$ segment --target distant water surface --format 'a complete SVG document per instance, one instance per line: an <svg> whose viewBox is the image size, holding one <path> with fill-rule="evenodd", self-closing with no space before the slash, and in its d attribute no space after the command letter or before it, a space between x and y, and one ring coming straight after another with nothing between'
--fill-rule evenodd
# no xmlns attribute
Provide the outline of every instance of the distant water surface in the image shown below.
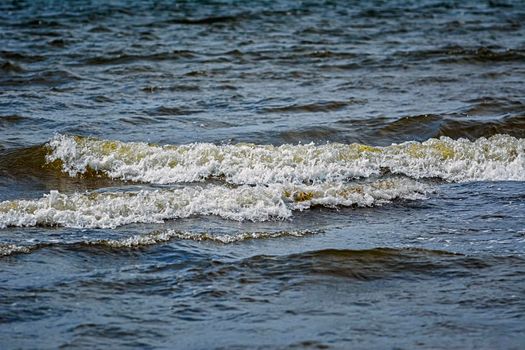
<svg viewBox="0 0 525 350"><path fill-rule="evenodd" d="M250 349L255 348L522 349L525 345L525 4L520 1L258 1L97 1L62 2L37 0L0 2L0 347L5 349L110 348Z"/></svg>

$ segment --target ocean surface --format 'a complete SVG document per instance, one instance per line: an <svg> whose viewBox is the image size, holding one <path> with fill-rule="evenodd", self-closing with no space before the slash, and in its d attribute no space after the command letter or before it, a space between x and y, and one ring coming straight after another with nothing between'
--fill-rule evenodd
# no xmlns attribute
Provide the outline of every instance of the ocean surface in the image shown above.
<svg viewBox="0 0 525 350"><path fill-rule="evenodd" d="M525 2L521 1L185 1L11 1L0 1L0 349L525 349Z"/></svg>

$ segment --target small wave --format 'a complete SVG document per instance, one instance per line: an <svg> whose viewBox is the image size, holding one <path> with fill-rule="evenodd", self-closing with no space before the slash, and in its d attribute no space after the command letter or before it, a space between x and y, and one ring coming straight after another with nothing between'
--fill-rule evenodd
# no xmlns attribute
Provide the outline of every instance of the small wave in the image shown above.
<svg viewBox="0 0 525 350"><path fill-rule="evenodd" d="M287 142L298 142L302 140L309 140L313 141L330 139L334 140L341 133L341 129L331 127L323 126L316 126L318 127L295 128L292 130L284 131L279 133L279 137L283 140Z"/></svg>
<svg viewBox="0 0 525 350"><path fill-rule="evenodd" d="M29 28L68 28L65 24L55 21L43 19L32 19L25 22L17 23L16 26L22 28L26 29Z"/></svg>
<svg viewBox="0 0 525 350"><path fill-rule="evenodd" d="M202 89L197 85L190 85L178 84L180 85L164 86L147 86L141 89L141 90L147 93L153 93L165 91L180 92L192 92L199 91Z"/></svg>
<svg viewBox="0 0 525 350"><path fill-rule="evenodd" d="M0 115L0 127L5 127L13 124L17 124L22 122L28 120L29 118L19 115L14 114L12 115Z"/></svg>
<svg viewBox="0 0 525 350"><path fill-rule="evenodd" d="M66 40L62 39L56 39L48 41L48 45L54 47L59 48L63 48L68 46L69 44L70 43Z"/></svg>
<svg viewBox="0 0 525 350"><path fill-rule="evenodd" d="M77 242L45 242L25 245L9 244L0 244L0 257L18 254L27 254L43 248L62 247L76 250L94 247L117 249L138 249L160 244L175 240L188 240L201 242L206 241L221 244L232 244L250 240L269 239L283 238L288 237L293 238L297 238L321 233L321 231L310 230L259 232L244 232L228 234L215 234L208 232L191 232L170 230L164 231L156 231L141 235L135 235L120 239L110 239L88 240Z"/></svg>
<svg viewBox="0 0 525 350"><path fill-rule="evenodd" d="M13 73L20 73L24 71L24 69L19 65L9 61L5 61L5 62L0 63L0 71L4 72L8 74Z"/></svg>
<svg viewBox="0 0 525 350"><path fill-rule="evenodd" d="M196 55L194 52L185 50L177 50L169 52L162 52L150 54L138 55L126 53L121 51L106 55L102 56L90 57L84 60L84 63L88 65L110 65L127 64L139 61L158 61L173 60L185 58L192 58Z"/></svg>
<svg viewBox="0 0 525 350"><path fill-rule="evenodd" d="M505 62L511 61L522 62L525 60L525 51L517 49L508 49L496 51L485 47L481 47L476 49L465 49L459 48L448 52L454 56L459 56L459 58L450 58L444 62L455 62L478 63Z"/></svg>
<svg viewBox="0 0 525 350"><path fill-rule="evenodd" d="M37 200L15 200L0 202L0 228L11 226L58 226L92 228L112 228L133 223L162 223L166 220L204 215L215 215L227 219L241 221L255 221L280 220L290 218L293 210L305 210L315 206L335 207L340 206L357 206L361 207L379 205L398 199L422 199L429 190L429 186L404 178L392 179L360 184L281 185L277 184L266 186L244 186L233 188L215 185L186 187L177 189L143 190L132 192L98 192L65 194L54 190Z"/></svg>
<svg viewBox="0 0 525 350"><path fill-rule="evenodd" d="M301 237L318 233L319 231L304 230L292 231L260 232L245 232L234 234L216 234L205 232L188 232L182 231L168 230L166 231L154 232L144 235L136 235L125 239L107 240L102 240L88 243L91 245L99 245L108 246L114 248L135 248L158 244L175 239L179 240L208 241L223 244L230 244L249 240L266 239L270 239L286 237Z"/></svg>
<svg viewBox="0 0 525 350"><path fill-rule="evenodd" d="M31 63L38 62L46 60L46 57L32 53L31 54L23 52L10 51L6 50L0 50L0 57L1 57L7 60L13 60L19 62Z"/></svg>
<svg viewBox="0 0 525 350"><path fill-rule="evenodd" d="M363 104L366 102L359 100L349 100L347 101L333 101L321 102L309 104L296 104L287 106L277 107L272 107L264 108L262 112L269 113L297 113L328 112L341 110L351 105L358 104Z"/></svg>
<svg viewBox="0 0 525 350"><path fill-rule="evenodd" d="M520 62L525 59L525 51L518 49L497 49L485 47L473 48L467 48L459 46L449 46L441 48L428 50L406 51L396 53L396 56L401 57L405 59L422 60L436 59L444 63L472 63L470 64L481 63L506 62L513 61Z"/></svg>
<svg viewBox="0 0 525 350"><path fill-rule="evenodd" d="M463 112L468 116L499 116L503 115L512 116L525 116L525 105L522 101L505 98L499 98L487 96L488 97L483 97L466 101L470 106Z"/></svg>
<svg viewBox="0 0 525 350"><path fill-rule="evenodd" d="M391 279L398 279L410 281L432 278L439 276L443 278L462 277L477 273L482 269L489 269L496 266L504 266L508 269L509 263L522 269L525 265L525 260L521 257L513 255L507 256L492 256L474 257L448 251L408 247L386 248L379 248L367 249L331 249L317 250L278 256L259 255L215 267L221 271L222 275L226 275L230 272L238 273L238 266L242 266L243 277L254 278L264 281L280 279L290 285L290 281L301 283L319 282L323 280L333 281L333 278L361 281L367 281Z"/></svg>
<svg viewBox="0 0 525 350"><path fill-rule="evenodd" d="M36 72L22 76L13 76L10 78L0 80L0 86L18 86L37 85L54 86L66 84L81 80L84 78L65 70L45 70L47 71Z"/></svg>
<svg viewBox="0 0 525 350"><path fill-rule="evenodd" d="M378 247L367 249L324 249L284 255L255 255L243 259L203 266L205 273L219 273L223 277L234 273L237 281L240 272L244 278L254 278L265 281L279 279L284 281L310 279L340 278L348 280L367 281L396 278L409 280L424 279L431 275L449 278L453 276L460 277L473 272L497 266L524 266L525 261L522 257L513 255L505 256L489 256L478 258L454 252L411 247L391 248ZM290 237L299 237L319 233L315 231L288 231L241 233L233 235L215 235L208 233L168 231L156 232L119 239L109 240L91 240L67 243L63 242L51 242L28 245L0 244L0 258L21 254L28 254L41 249L58 249L75 252L79 251L102 250L117 252L141 249L175 240L209 241L220 244L230 244L252 239L276 239ZM192 280L195 276L187 274L185 278Z"/></svg>
<svg viewBox="0 0 525 350"><path fill-rule="evenodd" d="M29 253L37 247L29 246L21 246L13 244L0 244L0 257L23 253Z"/></svg>
<svg viewBox="0 0 525 350"><path fill-rule="evenodd" d="M379 176L386 171L415 178L438 178L448 181L462 182L471 181L525 180L525 140L505 135L497 135L472 141L464 139L455 140L445 137L419 142L407 142L384 147L376 147L358 144L291 145L287 144L279 146L250 144L218 145L203 143L159 146L145 143L112 141L77 136L57 135L48 144L47 162L59 166L70 176L85 174L103 174L111 178L132 181L162 184L201 181L210 178L223 179L232 184L313 183L327 181L344 181L348 179Z"/></svg>
<svg viewBox="0 0 525 350"><path fill-rule="evenodd" d="M507 134L516 137L525 138L525 116L513 116L503 118L500 120L492 120L483 122L466 120L448 120L439 127L439 136L446 136L454 138L461 137L466 137L473 139L483 136L487 136L501 134Z"/></svg>
<svg viewBox="0 0 525 350"><path fill-rule="evenodd" d="M119 118L118 120L123 123L134 125L147 125L157 123L160 121L154 118L141 116L135 116L133 117L127 117Z"/></svg>
<svg viewBox="0 0 525 350"><path fill-rule="evenodd" d="M464 117L454 115L453 117L429 114L403 117L389 123L383 122L381 126L376 125L375 128L370 127L368 131L372 136L384 138L410 138L449 137L454 139L463 138L467 138L470 140L475 140L482 137L490 137L500 134L504 134L519 138L525 138L525 116L517 115L513 115L495 119L482 120L478 119L468 119ZM474 107L465 112L473 116L475 112L482 113L481 107L475 109ZM497 112L491 115L488 108L484 112L488 115L495 116ZM375 122L372 121L366 121L371 125Z"/></svg>
<svg viewBox="0 0 525 350"><path fill-rule="evenodd" d="M239 273L239 267L243 267L241 272L245 278L256 278L263 281L279 279L287 282L306 283L334 278L359 281L369 281L394 278L411 280L418 279L425 279L432 274L433 278L438 275L443 277L464 276L471 269L477 270L501 263L501 258L480 259L446 251L412 248L375 248L358 250L354 249L328 249L309 251L278 256L268 255L258 255L220 265L212 268L220 269L222 276L231 273ZM523 265L523 260L519 259L518 263Z"/></svg>
<svg viewBox="0 0 525 350"><path fill-rule="evenodd" d="M249 15L240 13L235 15L213 16L198 18L176 18L164 21L163 23L170 24L193 25L204 25L227 24L234 24L238 22L245 17Z"/></svg>
<svg viewBox="0 0 525 350"><path fill-rule="evenodd" d="M146 113L152 116L174 116L185 115L194 114L202 112L202 110L197 110L185 108L175 107L160 106L160 107L153 109L149 111L146 111Z"/></svg>

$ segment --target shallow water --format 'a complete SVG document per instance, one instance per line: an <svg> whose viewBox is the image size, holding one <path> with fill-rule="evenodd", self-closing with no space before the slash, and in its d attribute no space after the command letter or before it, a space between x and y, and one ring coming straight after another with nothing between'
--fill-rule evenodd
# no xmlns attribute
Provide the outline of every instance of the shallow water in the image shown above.
<svg viewBox="0 0 525 350"><path fill-rule="evenodd" d="M232 2L94 1L81 2L11 1L0 3L0 344L2 348L229 348L412 348L521 349L525 343L525 84L525 6L520 2L376 2L351 4L341 1L309 2Z"/></svg>

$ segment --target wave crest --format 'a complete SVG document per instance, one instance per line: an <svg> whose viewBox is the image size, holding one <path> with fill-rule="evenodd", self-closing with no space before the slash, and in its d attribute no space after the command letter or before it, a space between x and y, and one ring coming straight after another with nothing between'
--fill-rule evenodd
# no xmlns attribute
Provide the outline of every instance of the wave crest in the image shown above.
<svg viewBox="0 0 525 350"><path fill-rule="evenodd" d="M40 249L45 248L62 247L70 249L82 249L94 247L116 249L139 249L161 244L174 240L206 241L221 244L229 244L238 243L249 240L268 239L272 239L290 237L301 237L320 233L323 231L313 230L279 231L244 232L227 234L216 234L208 232L193 232L185 231L168 230L164 231L154 231L146 234L129 236L129 237L118 239L104 239L77 241L68 243L63 241L53 242L45 242L29 244L25 243L21 244L20 243L14 244L0 243L0 257L18 254L28 254Z"/></svg>
<svg viewBox="0 0 525 350"><path fill-rule="evenodd" d="M320 145L311 144L301 145L284 144L280 146L247 144L221 145L202 143L162 146L143 143L105 140L77 136L57 135L47 144L48 152L46 159L49 164L58 164L70 177L82 174L105 175L111 178L140 182L162 184L203 181L210 178L223 179L232 184L312 183L331 181L343 181L354 178L364 178L382 174L385 170L417 179L424 178L437 178L455 182L476 181L525 180L525 140L505 135L496 135L489 138L480 138L474 141L463 139L456 140L446 137L419 142L414 141L383 147L376 147L359 144L341 144L337 143Z"/></svg>
<svg viewBox="0 0 525 350"><path fill-rule="evenodd" d="M133 223L161 223L166 220L204 215L215 215L227 219L241 221L255 221L280 220L290 218L294 210L303 210L316 206L334 207L339 206L367 206L380 205L396 199L421 199L429 189L426 185L404 178L398 178L361 184L284 185L278 184L251 187L246 185L234 188L214 185L202 186L187 186L183 188L155 190L142 190L134 192L97 192L64 194L54 190L37 200L17 200L0 202L0 228L11 226L55 226L105 228L111 228Z"/></svg>

